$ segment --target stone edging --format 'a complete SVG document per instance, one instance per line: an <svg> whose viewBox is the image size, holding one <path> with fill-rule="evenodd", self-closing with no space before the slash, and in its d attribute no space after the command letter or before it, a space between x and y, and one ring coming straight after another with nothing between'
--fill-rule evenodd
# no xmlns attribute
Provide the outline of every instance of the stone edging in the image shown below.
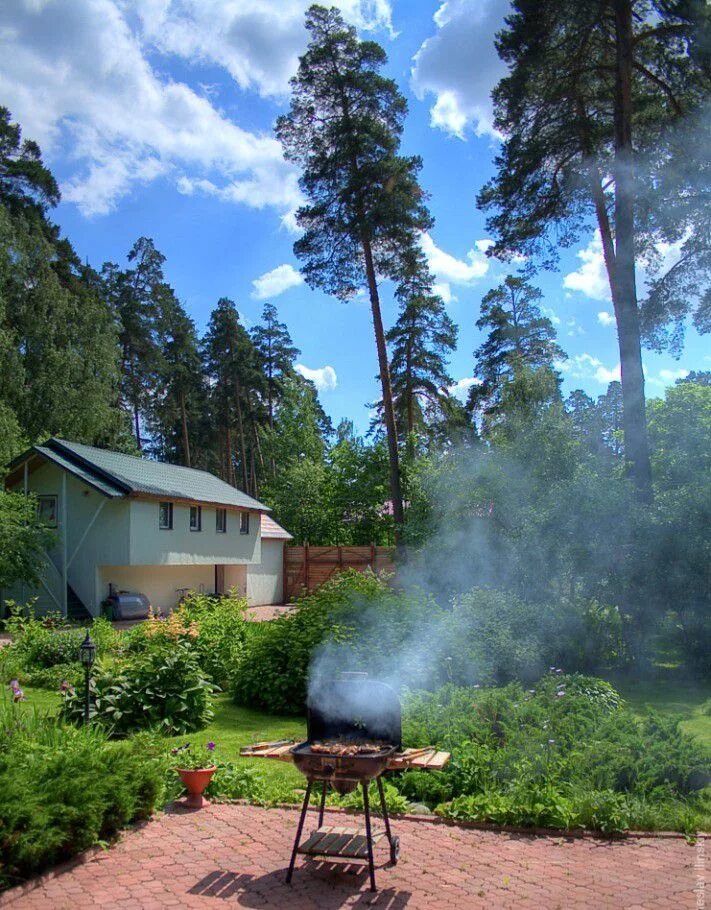
<svg viewBox="0 0 711 910"><path fill-rule="evenodd" d="M588 838L609 840L642 839L688 839L684 833L671 831L633 831L609 833L588 829L566 829L540 828L506 825L498 825L494 823L450 819L432 814L398 813L389 813L389 818L486 831L493 833L504 833L519 834L539 837L543 836L559 838ZM327 806L327 811L342 813L348 815L357 814L360 810L341 807ZM301 807L291 803L277 804L274 808L285 809L295 811ZM695 838L711 839L711 832L697 832ZM255 805L246 800L235 800L228 803L236 805Z"/></svg>

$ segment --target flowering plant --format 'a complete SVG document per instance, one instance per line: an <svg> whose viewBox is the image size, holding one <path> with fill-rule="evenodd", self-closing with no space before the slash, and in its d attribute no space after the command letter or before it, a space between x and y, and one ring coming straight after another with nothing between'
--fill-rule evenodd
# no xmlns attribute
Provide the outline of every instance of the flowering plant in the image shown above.
<svg viewBox="0 0 711 910"><path fill-rule="evenodd" d="M171 750L171 755L174 760L174 768L184 770L201 770L215 766L214 751L216 747L215 742L209 742L202 746L188 742Z"/></svg>

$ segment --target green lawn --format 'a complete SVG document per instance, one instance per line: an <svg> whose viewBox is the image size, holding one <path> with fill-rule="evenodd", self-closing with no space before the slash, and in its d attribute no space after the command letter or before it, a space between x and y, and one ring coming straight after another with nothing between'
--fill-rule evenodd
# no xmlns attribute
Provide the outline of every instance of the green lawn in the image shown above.
<svg viewBox="0 0 711 910"><path fill-rule="evenodd" d="M233 760L238 758L240 748L256 742L286 739L303 740L305 736L305 722L299 718L273 716L232 704L229 695L222 693L215 698L215 718L204 730L185 736L171 738L170 743L192 742L202 744L213 740L216 744L218 757ZM304 779L291 763L273 760L240 758L247 765L259 767L267 776L269 782L280 778L302 788Z"/></svg>
<svg viewBox="0 0 711 910"><path fill-rule="evenodd" d="M681 727L684 731L697 737L707 748L711 749L711 682L693 684L670 677L666 679L658 679L650 681L611 681L632 707L641 710L652 708L663 714L674 716L681 721Z"/></svg>
<svg viewBox="0 0 711 910"><path fill-rule="evenodd" d="M199 744L215 741L217 749L216 757L231 760L237 759L247 765L259 767L266 775L268 783L280 778L296 787L303 786L303 777L290 763L272 760L239 758L239 749L254 742L287 739L301 740L305 738L305 722L299 718L273 716L234 705L227 693L216 695L214 720L203 730L189 735L169 739L167 743L176 744L188 741ZM25 687L26 701L21 703L24 710L33 710L55 712L59 706L59 693L39 688ZM3 693L3 698L9 698L8 693Z"/></svg>

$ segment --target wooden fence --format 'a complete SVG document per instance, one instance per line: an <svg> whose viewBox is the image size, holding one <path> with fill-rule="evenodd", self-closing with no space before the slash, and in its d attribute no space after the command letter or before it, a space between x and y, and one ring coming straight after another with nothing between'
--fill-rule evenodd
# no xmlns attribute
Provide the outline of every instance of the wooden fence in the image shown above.
<svg viewBox="0 0 711 910"><path fill-rule="evenodd" d="M284 599L286 603L298 595L305 589L312 592L323 584L337 572L345 569L352 568L362 572L369 568L376 572L394 572L393 556L395 547L383 546L311 546L307 544L303 546L285 546L283 567L284 575Z"/></svg>

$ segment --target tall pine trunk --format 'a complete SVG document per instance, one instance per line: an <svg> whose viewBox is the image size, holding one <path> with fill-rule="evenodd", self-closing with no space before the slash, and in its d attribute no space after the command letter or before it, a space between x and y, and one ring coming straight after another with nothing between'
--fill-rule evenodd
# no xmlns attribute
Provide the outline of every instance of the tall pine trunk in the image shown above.
<svg viewBox="0 0 711 910"><path fill-rule="evenodd" d="M184 465L191 468L191 458L187 419L185 394L182 390L179 394L180 401L181 425Z"/></svg>
<svg viewBox="0 0 711 910"><path fill-rule="evenodd" d="M239 387L235 394L235 399L240 450L240 459L242 470L243 491L248 492L249 488L249 482L246 441L245 438L240 393Z"/></svg>
<svg viewBox="0 0 711 910"><path fill-rule="evenodd" d="M617 324L620 354L625 455L640 498L647 503L652 497L651 470L645 408L644 380L635 275L633 148L632 143L632 83L633 51L632 0L614 0L616 47L615 134L615 257L613 302Z"/></svg>
<svg viewBox="0 0 711 910"><path fill-rule="evenodd" d="M399 460L398 441L388 358L375 271L369 238L364 237L362 242L375 336L380 375L389 459L389 482L396 533L396 538L399 536L404 520Z"/></svg>

